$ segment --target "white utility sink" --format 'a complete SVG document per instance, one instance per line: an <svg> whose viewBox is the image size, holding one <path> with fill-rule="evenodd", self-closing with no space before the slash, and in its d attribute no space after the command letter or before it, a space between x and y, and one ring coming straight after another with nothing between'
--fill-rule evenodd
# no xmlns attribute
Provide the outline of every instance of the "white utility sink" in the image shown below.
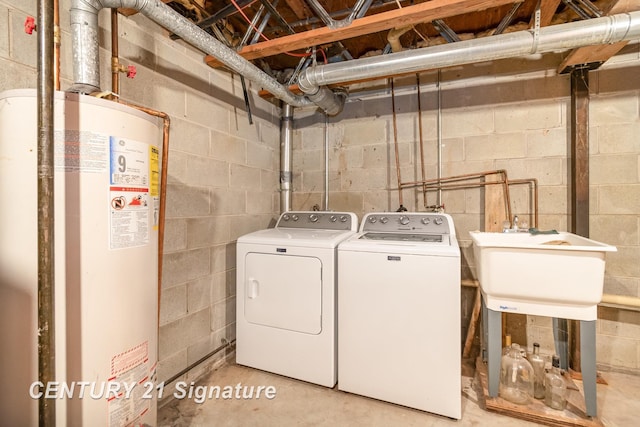
<svg viewBox="0 0 640 427"><path fill-rule="evenodd" d="M617 251L616 247L566 232L555 234L540 234L534 235L527 232L507 233L481 232L469 232L472 238L478 278L485 303L489 309L496 311L513 312L580 320L595 320L597 316L597 304L602 300L605 263L605 253Z"/></svg>

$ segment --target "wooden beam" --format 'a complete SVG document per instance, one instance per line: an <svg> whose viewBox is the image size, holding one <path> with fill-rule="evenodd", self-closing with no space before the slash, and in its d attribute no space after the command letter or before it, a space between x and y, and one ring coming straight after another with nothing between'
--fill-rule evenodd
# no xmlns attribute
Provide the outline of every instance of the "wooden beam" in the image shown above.
<svg viewBox="0 0 640 427"><path fill-rule="evenodd" d="M571 232L589 238L589 86L589 71L586 67L571 71L571 202Z"/></svg>
<svg viewBox="0 0 640 427"><path fill-rule="evenodd" d="M575 49L568 54L558 68L558 73L567 73L573 66L584 64L598 63L600 64L605 62L620 51L628 42L625 41L606 45L587 46ZM640 10L640 1L636 0L620 0L610 4L610 8L603 12L607 15L611 15L633 11Z"/></svg>
<svg viewBox="0 0 640 427"><path fill-rule="evenodd" d="M400 27L433 21L439 19L475 12L508 4L512 4L516 0L433 0L428 2L363 17L355 20L347 27L334 30L327 27L323 27L243 47L238 53L246 59L251 60L325 44ZM205 56L205 62L214 68L222 65L218 60L211 56Z"/></svg>
<svg viewBox="0 0 640 427"><path fill-rule="evenodd" d="M540 26L542 27L550 25L551 21L557 10L561 0L542 0L540 7L541 12L540 19ZM532 15L530 23L530 27L533 27L535 24L535 7Z"/></svg>

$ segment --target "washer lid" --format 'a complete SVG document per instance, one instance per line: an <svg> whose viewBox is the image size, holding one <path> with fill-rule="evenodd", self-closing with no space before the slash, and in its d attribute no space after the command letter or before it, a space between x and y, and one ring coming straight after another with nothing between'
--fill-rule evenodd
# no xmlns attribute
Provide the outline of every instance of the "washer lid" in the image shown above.
<svg viewBox="0 0 640 427"><path fill-rule="evenodd" d="M339 243L354 235L355 231L315 229L301 229L273 228L253 232L238 238L238 244L246 243L257 244L285 246L309 247L318 248L336 248Z"/></svg>

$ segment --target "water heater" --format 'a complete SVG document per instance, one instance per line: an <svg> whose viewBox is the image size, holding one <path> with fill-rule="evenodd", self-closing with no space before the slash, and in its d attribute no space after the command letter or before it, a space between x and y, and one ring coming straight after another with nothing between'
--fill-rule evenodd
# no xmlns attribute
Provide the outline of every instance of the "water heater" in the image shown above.
<svg viewBox="0 0 640 427"><path fill-rule="evenodd" d="M156 425L156 387L158 311L158 241L160 190L161 124L159 119L114 102L83 95L56 92L54 97L55 345L55 381L48 384L38 384L37 305L38 272L37 223L37 98L35 90L14 90L0 93L0 401L1 426L23 426L38 425L38 398L51 399L56 406L56 425L117 426Z"/></svg>

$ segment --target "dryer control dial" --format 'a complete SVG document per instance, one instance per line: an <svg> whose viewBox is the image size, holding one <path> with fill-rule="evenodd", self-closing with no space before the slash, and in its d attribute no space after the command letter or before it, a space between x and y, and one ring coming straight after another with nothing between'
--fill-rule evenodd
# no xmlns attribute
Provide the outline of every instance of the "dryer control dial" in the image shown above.
<svg viewBox="0 0 640 427"><path fill-rule="evenodd" d="M332 222L336 222L337 220L337 216L335 215L331 215L329 219Z"/></svg>
<svg viewBox="0 0 640 427"><path fill-rule="evenodd" d="M423 217L421 220L422 224L426 225L430 223L430 219L426 217Z"/></svg>
<svg viewBox="0 0 640 427"><path fill-rule="evenodd" d="M382 224L386 224L388 222L388 218L386 217L382 217L381 216L380 221Z"/></svg>
<svg viewBox="0 0 640 427"><path fill-rule="evenodd" d="M299 219L298 215L295 214L293 215L292 216L293 221L298 221Z"/></svg>
<svg viewBox="0 0 640 427"><path fill-rule="evenodd" d="M282 218L285 221L289 221L290 219L290 215L288 214L284 214Z"/></svg>
<svg viewBox="0 0 640 427"><path fill-rule="evenodd" d="M400 219L398 219L401 225L405 225L409 224L410 220L409 216L403 215L398 218Z"/></svg>
<svg viewBox="0 0 640 427"><path fill-rule="evenodd" d="M377 222L377 218L374 216L370 216L368 219L369 223L373 224Z"/></svg>
<svg viewBox="0 0 640 427"><path fill-rule="evenodd" d="M347 222L348 218L346 215L341 215L340 217L340 221L344 223L345 222Z"/></svg>
<svg viewBox="0 0 640 427"><path fill-rule="evenodd" d="M319 216L316 214L310 214L309 216L309 220L314 223L318 221L319 220Z"/></svg>
<svg viewBox="0 0 640 427"><path fill-rule="evenodd" d="M443 219L441 217L437 217L434 219L434 223L437 225L441 225L443 223Z"/></svg>

